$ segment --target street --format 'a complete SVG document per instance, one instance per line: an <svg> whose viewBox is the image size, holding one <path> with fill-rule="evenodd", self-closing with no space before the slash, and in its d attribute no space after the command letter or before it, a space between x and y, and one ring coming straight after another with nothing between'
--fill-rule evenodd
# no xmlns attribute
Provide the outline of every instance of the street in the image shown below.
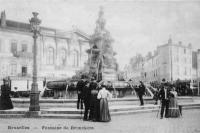
<svg viewBox="0 0 200 133"><path fill-rule="evenodd" d="M83 121L79 119L31 119L27 118L13 119L1 119L0 124L0 133L6 133L14 132L16 133L31 132L35 133L44 132L52 133L57 132L64 132L75 133L79 132L84 133L103 133L101 132L108 133L200 133L200 110L196 109L191 110L183 110L183 117L179 118L167 118L162 119L156 118L157 112L146 113L142 113L130 115L113 116L111 122L107 123L97 122Z"/></svg>

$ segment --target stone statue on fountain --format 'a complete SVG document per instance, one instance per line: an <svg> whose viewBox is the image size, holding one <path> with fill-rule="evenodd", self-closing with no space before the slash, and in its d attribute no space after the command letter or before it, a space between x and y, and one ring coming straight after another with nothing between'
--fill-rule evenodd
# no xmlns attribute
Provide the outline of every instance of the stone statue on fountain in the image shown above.
<svg viewBox="0 0 200 133"><path fill-rule="evenodd" d="M113 80L116 79L117 72L118 66L115 58L114 57L115 53L112 46L113 40L111 36L109 31L105 29L106 20L103 18L104 12L102 6L100 9L98 18L96 22L96 27L94 33L91 37L90 44L90 48L88 51L89 56L90 58L88 64L89 62L90 68L90 72L92 73L96 73L98 81L99 80L101 80L107 78L108 76L113 78Z"/></svg>

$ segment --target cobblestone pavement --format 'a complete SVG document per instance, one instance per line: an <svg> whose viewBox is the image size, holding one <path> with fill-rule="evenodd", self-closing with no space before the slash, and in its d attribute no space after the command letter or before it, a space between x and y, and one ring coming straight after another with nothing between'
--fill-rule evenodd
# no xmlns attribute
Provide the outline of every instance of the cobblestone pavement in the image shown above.
<svg viewBox="0 0 200 133"><path fill-rule="evenodd" d="M17 133L24 133L22 132L29 133L29 132L38 133L42 132L49 133L61 132L70 133L200 133L200 109L195 109L193 110L184 110L183 114L184 116L180 118L170 118L166 119L166 118L162 119L156 118L157 112L145 113L128 115L118 116L113 116L111 122L107 123L97 122L83 121L79 119L31 119L27 118L13 119L8 119L8 118L0 120L0 133L8 133L12 132ZM20 129L14 129L16 128L22 128Z"/></svg>

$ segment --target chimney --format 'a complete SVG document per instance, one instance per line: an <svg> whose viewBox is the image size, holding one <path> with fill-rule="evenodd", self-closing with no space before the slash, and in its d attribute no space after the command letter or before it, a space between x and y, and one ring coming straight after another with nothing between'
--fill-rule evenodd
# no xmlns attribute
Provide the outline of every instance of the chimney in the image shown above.
<svg viewBox="0 0 200 133"><path fill-rule="evenodd" d="M188 45L189 48L192 48L192 44L190 42Z"/></svg>
<svg viewBox="0 0 200 133"><path fill-rule="evenodd" d="M170 35L170 38L168 40L168 44L172 44L172 40Z"/></svg>
<svg viewBox="0 0 200 133"><path fill-rule="evenodd" d="M6 27L6 17L5 10L1 12L1 27Z"/></svg>

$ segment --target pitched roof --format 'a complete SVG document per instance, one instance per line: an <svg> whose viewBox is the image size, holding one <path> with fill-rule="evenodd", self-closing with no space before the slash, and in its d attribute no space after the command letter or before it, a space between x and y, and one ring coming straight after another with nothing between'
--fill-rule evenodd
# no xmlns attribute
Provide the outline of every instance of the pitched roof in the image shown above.
<svg viewBox="0 0 200 133"><path fill-rule="evenodd" d="M6 20L6 27L4 27L4 28L17 31L30 32L30 25L29 23L25 23L11 20ZM80 30L78 29L77 29L73 32L75 33L87 40L91 39L90 38L89 35L88 35ZM47 27L45 27L41 26L41 29L47 31L57 32L58 30L58 33L62 33L63 34L67 32L60 32L59 30ZM1 24L1 17L0 19L0 26Z"/></svg>

